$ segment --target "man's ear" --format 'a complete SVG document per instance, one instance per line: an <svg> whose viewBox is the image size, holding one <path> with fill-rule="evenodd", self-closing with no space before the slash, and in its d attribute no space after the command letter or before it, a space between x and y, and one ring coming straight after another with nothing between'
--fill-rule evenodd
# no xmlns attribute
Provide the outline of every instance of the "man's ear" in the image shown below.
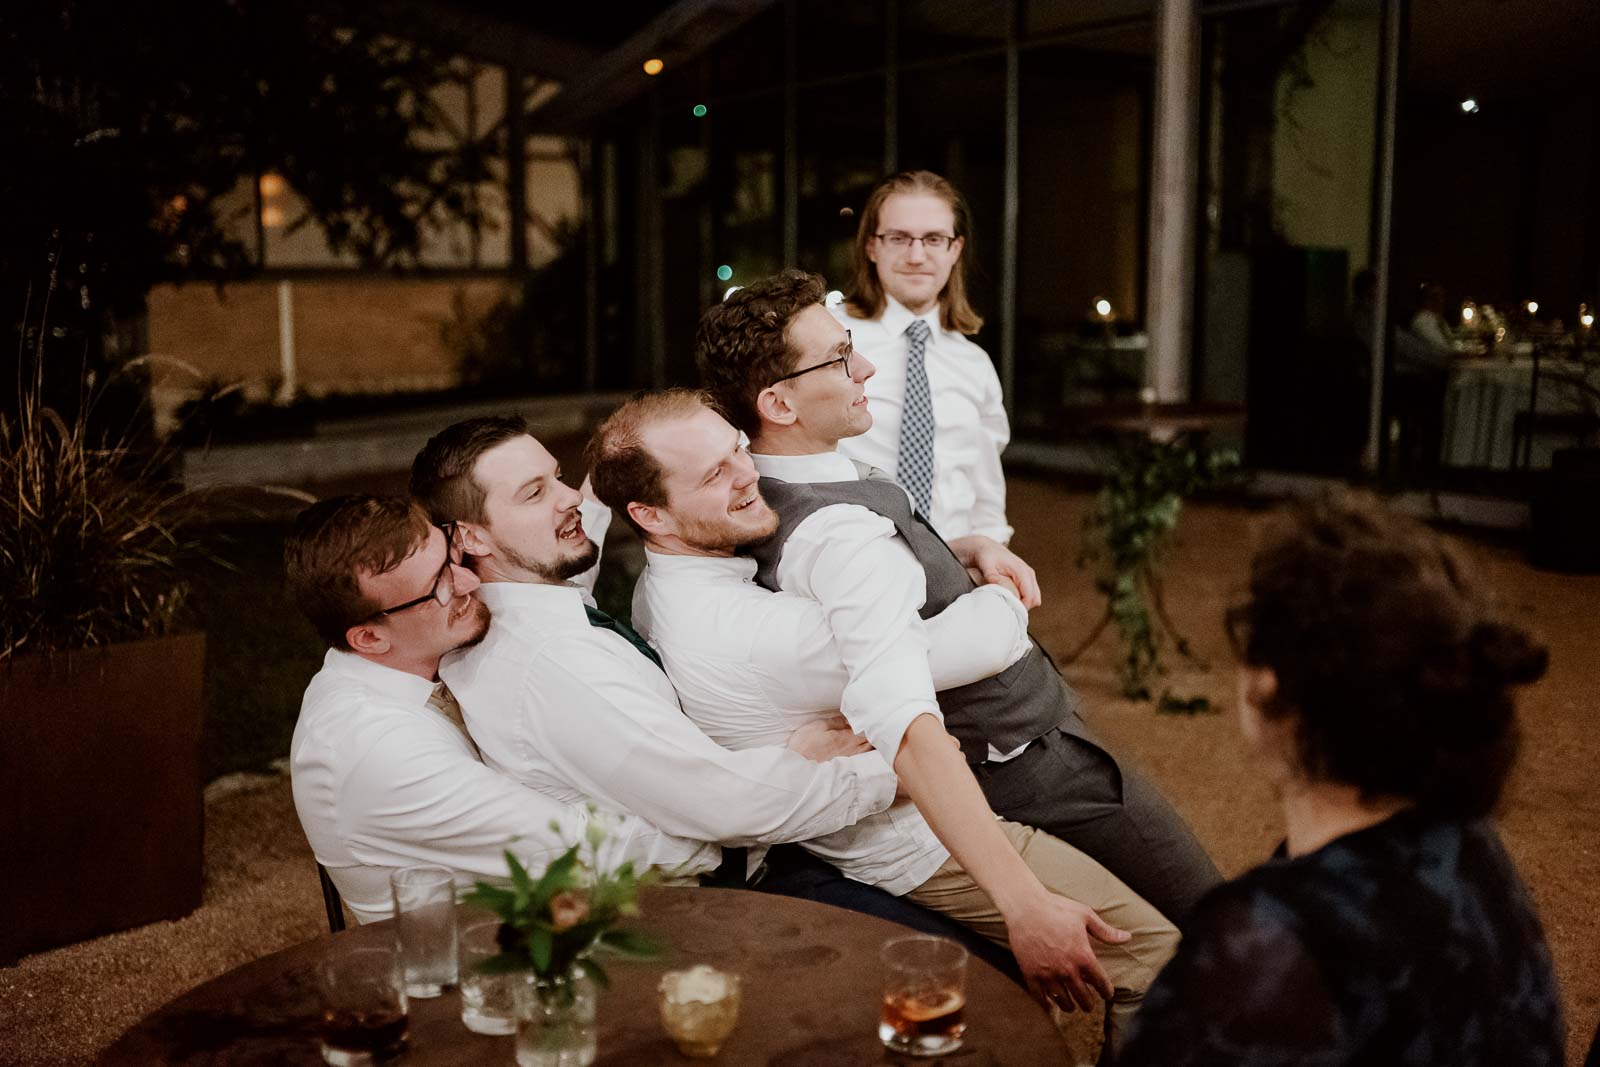
<svg viewBox="0 0 1600 1067"><path fill-rule="evenodd" d="M964 247L964 237L956 237L951 244L952 254L952 262L959 259Z"/></svg>
<svg viewBox="0 0 1600 1067"><path fill-rule="evenodd" d="M648 536L659 539L661 536L673 534L675 525L668 513L664 509L634 501L627 505L627 514Z"/></svg>
<svg viewBox="0 0 1600 1067"><path fill-rule="evenodd" d="M348 628L345 634L347 643L352 651L369 656L383 655L391 649L390 639L369 622L364 622Z"/></svg>
<svg viewBox="0 0 1600 1067"><path fill-rule="evenodd" d="M755 406L761 419L776 426L789 426L797 420L797 413L775 387L769 386L761 391L756 398Z"/></svg>
<svg viewBox="0 0 1600 1067"><path fill-rule="evenodd" d="M457 543L466 556L484 557L494 554L494 547L485 530L480 524L462 521L455 526Z"/></svg>

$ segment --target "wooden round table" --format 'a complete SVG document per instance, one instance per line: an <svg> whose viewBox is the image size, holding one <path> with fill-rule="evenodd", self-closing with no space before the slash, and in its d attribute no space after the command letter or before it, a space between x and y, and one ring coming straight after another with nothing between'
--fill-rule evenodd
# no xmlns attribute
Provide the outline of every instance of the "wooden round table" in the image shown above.
<svg viewBox="0 0 1600 1067"><path fill-rule="evenodd" d="M643 893L640 926L668 946L664 959L648 962L607 960L612 986L599 997L597 1065L689 1064L667 1037L659 1020L657 984L664 971L703 962L743 976L743 1000L739 1024L715 1061L724 1064L812 1067L900 1061L883 1050L876 1035L881 974L878 952L884 940L911 932L884 920L809 901L742 890L649 887ZM254 961L193 989L140 1021L99 1058L102 1065L189 1064L221 1065L318 1064L318 997L314 971L334 937L389 943L392 924L385 922L326 936ZM1020 987L984 962L969 961L965 1048L945 1060L963 1067L1060 1065L1066 1050L1044 1011ZM411 1001L410 1046L398 1064L513 1064L513 1038L476 1035L461 1025L459 995L452 991L440 997Z"/></svg>

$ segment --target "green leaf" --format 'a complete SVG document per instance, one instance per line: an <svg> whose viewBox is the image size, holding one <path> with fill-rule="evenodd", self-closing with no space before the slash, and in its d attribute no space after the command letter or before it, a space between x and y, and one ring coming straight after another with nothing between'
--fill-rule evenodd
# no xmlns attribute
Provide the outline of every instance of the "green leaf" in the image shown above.
<svg viewBox="0 0 1600 1067"><path fill-rule="evenodd" d="M529 930L527 940L530 959L536 972L545 973L549 972L554 945L552 935L546 929L534 928Z"/></svg>
<svg viewBox="0 0 1600 1067"><path fill-rule="evenodd" d="M640 958L657 958L662 952L661 944L655 939L636 931L614 929L602 933L599 939L601 944L620 953Z"/></svg>

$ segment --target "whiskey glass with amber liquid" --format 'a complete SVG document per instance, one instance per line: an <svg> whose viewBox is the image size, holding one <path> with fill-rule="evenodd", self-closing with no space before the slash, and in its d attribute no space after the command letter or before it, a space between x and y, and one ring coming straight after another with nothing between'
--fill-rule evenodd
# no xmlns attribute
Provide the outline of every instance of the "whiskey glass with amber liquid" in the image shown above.
<svg viewBox="0 0 1600 1067"><path fill-rule="evenodd" d="M879 1031L880 1040L888 1050L905 1055L926 1057L941 1056L961 1048L965 1028L964 1013L967 951L953 941L935 936L919 935L891 939L882 948L884 975Z"/></svg>

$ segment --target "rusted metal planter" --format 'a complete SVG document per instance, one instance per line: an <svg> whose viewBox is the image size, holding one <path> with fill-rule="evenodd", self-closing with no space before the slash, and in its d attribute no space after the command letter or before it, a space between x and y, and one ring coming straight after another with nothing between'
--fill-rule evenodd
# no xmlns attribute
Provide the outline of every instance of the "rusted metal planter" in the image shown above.
<svg viewBox="0 0 1600 1067"><path fill-rule="evenodd" d="M190 634L41 657L19 657L0 665L0 966L23 955L191 912L200 904L203 884L203 818L200 746L204 634Z"/></svg>

